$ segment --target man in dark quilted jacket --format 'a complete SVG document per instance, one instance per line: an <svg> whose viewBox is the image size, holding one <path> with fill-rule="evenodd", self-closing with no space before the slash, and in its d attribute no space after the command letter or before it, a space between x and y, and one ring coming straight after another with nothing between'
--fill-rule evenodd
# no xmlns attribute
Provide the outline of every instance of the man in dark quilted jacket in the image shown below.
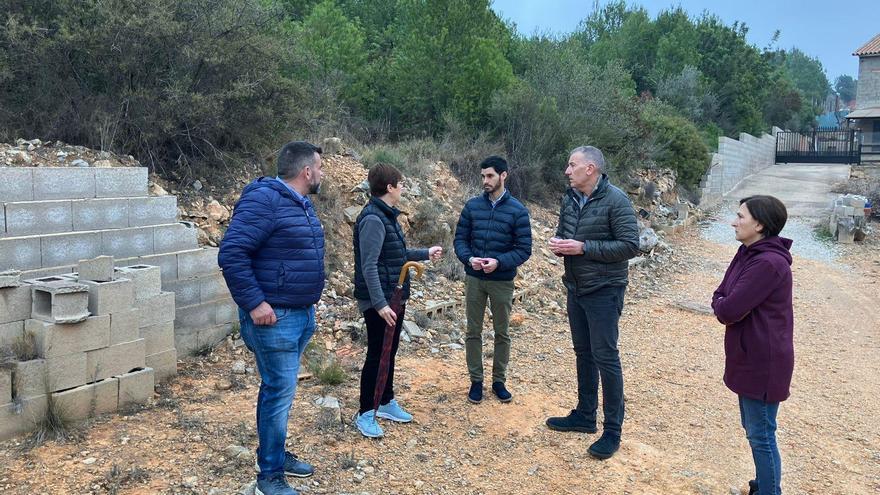
<svg viewBox="0 0 880 495"><path fill-rule="evenodd" d="M300 357L315 330L315 308L324 286L324 231L307 195L317 193L322 179L320 148L306 142L290 142L282 148L277 161L277 178L261 177L245 187L235 209L228 229L220 246L219 263L232 296L239 307L242 340L254 354L261 378L256 414L258 438L256 494L289 495L297 493L287 484L285 476L307 477L313 474L313 467L285 450L289 413L295 394Z"/></svg>
<svg viewBox="0 0 880 495"><path fill-rule="evenodd" d="M624 413L623 378L618 349L618 322L622 311L625 291L628 281L628 260L638 254L638 227L633 207L626 194L610 183L605 172L605 160L601 151L589 145L572 150L565 173L571 183L562 201L558 228L555 237L549 241L552 253L564 257L564 284L567 290L567 309L575 354L578 384L578 403L568 416L547 418L547 426L554 430L593 433L597 432L598 386L601 378L603 394L603 435L587 449L589 454L598 459L609 459L619 448Z"/></svg>
<svg viewBox="0 0 880 495"><path fill-rule="evenodd" d="M512 396L505 384L511 344L508 330L517 268L531 256L532 240L529 210L504 187L509 172L506 160L497 156L489 156L480 165L484 193L469 200L462 211L456 228L454 246L456 255L464 265L466 273L466 310L467 318L466 359L471 382L468 399L472 403L481 403L483 391L482 335L487 299L492 312L494 339L492 382L493 393L503 402L511 402Z"/></svg>

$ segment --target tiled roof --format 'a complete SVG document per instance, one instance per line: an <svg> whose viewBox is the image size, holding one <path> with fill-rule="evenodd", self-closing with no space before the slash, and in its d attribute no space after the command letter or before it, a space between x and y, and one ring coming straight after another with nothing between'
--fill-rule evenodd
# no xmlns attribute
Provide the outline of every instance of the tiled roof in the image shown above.
<svg viewBox="0 0 880 495"><path fill-rule="evenodd" d="M880 55L880 34L878 34L865 44L854 52L853 55L858 56L871 56Z"/></svg>

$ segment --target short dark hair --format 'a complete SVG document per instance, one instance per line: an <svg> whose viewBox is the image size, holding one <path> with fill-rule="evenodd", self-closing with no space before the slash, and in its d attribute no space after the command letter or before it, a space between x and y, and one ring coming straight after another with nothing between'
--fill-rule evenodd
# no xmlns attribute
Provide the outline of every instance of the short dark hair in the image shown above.
<svg viewBox="0 0 880 495"><path fill-rule="evenodd" d="M757 222L763 226L762 234L764 238L779 235L786 223L787 219L787 210L784 204L780 200L775 197L767 195L757 195L744 198L740 200L740 205L745 204L750 214Z"/></svg>
<svg viewBox="0 0 880 495"><path fill-rule="evenodd" d="M480 165L481 170L491 167L500 175L503 172L508 172L509 170L508 164L506 160L500 156L492 155L483 160Z"/></svg>
<svg viewBox="0 0 880 495"><path fill-rule="evenodd" d="M283 147L277 158L277 173L280 178L286 180L292 179L298 176L306 166L311 166L314 162L314 153L322 154L322 149L310 143L302 141L295 141L287 144Z"/></svg>
<svg viewBox="0 0 880 495"><path fill-rule="evenodd" d="M378 197L388 193L387 186L390 185L397 186L403 177L402 173L398 169L391 165L381 163L375 165L369 170L368 177L368 181L371 195Z"/></svg>

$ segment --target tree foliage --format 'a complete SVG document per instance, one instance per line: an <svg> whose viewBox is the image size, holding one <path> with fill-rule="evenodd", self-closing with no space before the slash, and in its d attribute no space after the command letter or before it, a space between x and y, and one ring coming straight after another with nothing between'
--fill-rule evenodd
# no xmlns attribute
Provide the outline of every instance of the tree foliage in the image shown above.
<svg viewBox="0 0 880 495"><path fill-rule="evenodd" d="M556 194L564 185L562 172L569 150L580 145L593 144L606 152L613 175L657 163L675 168L686 183L695 185L709 160L707 146L721 134L764 133L773 125L806 130L830 87L820 62L799 50L759 49L746 41L747 27L739 23L728 25L708 13L694 18L678 6L651 17L646 9L618 0L593 5L575 32L563 36L519 35L492 11L490 0L271 0L7 0L0 25L0 140L30 137L64 141L134 155L152 167L174 170L191 163L215 165L243 158L259 160L289 138L315 138L332 134L355 136L378 150L394 140L443 141L437 149L454 149L455 161L479 159L459 149L468 145L483 151L504 148L513 166L512 186L528 198ZM835 89L846 102L855 96L855 81L847 76L837 79Z"/></svg>

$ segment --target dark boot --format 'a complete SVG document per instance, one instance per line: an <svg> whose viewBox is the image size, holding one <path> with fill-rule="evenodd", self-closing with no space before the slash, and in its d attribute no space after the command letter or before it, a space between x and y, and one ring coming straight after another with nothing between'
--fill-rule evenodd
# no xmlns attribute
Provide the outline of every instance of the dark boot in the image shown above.
<svg viewBox="0 0 880 495"><path fill-rule="evenodd" d="M483 381L477 382L472 382L468 396L468 401L475 404L479 404L482 400L483 394Z"/></svg>
<svg viewBox="0 0 880 495"><path fill-rule="evenodd" d="M604 432L600 439L593 443L588 449L588 453L595 458L602 460L610 458L619 449L620 443L620 436L614 433Z"/></svg>
<svg viewBox="0 0 880 495"><path fill-rule="evenodd" d="M568 416L564 417L551 417L546 420L546 424L551 430L560 431L571 431L587 433L597 433L596 422L587 420L582 414L575 410L571 410Z"/></svg>
<svg viewBox="0 0 880 495"><path fill-rule="evenodd" d="M494 393L502 403L506 403L512 401L512 396L505 386L503 382L494 382L492 385L492 389Z"/></svg>

